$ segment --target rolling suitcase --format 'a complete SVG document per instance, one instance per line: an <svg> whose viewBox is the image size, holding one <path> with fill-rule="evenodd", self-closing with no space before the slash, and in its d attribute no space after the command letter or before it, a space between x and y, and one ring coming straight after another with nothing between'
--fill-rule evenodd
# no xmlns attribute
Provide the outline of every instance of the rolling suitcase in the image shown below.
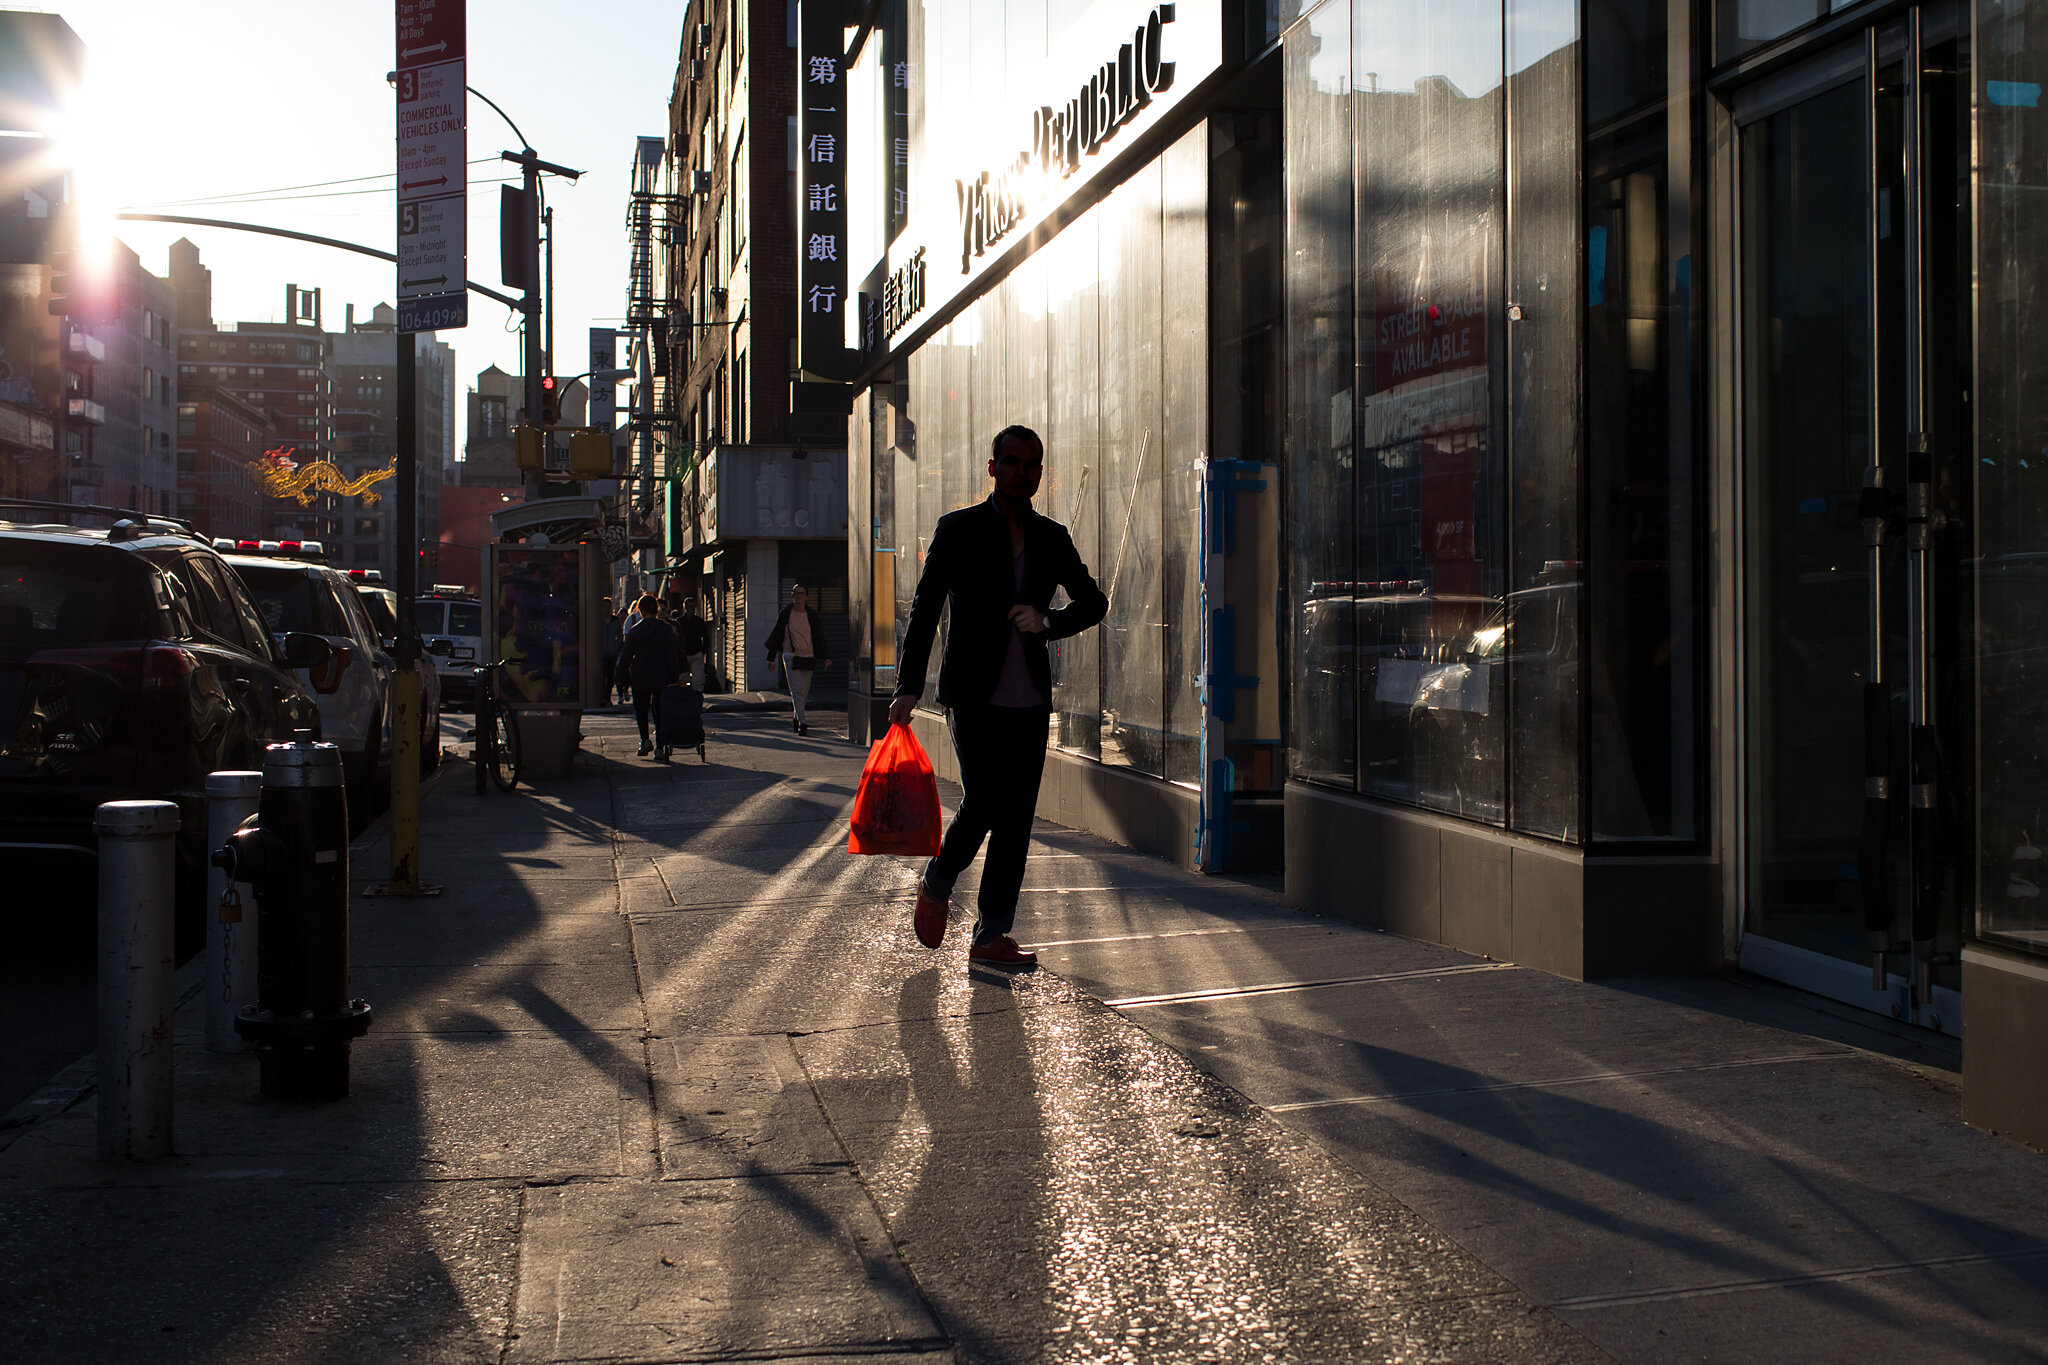
<svg viewBox="0 0 2048 1365"><path fill-rule="evenodd" d="M707 761L702 714L702 694L685 682L665 686L658 695L657 716L657 746L660 757L665 760L672 748L697 748L701 760Z"/></svg>

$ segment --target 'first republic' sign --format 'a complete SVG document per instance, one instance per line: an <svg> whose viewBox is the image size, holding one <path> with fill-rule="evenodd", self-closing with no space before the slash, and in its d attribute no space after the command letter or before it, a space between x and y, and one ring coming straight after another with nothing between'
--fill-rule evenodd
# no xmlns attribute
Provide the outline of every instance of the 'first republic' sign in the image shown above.
<svg viewBox="0 0 2048 1365"><path fill-rule="evenodd" d="M1025 189L1030 180L1065 180L1081 168L1083 156L1096 156L1115 134L1174 85L1176 64L1162 59L1164 29L1175 21L1175 4L1159 4L1114 55L1097 67L1064 106L1042 106L1031 114L1031 147L998 173L982 172L972 180L955 180L960 222L960 274L970 274L974 260L1003 238L1034 209Z"/></svg>
<svg viewBox="0 0 2048 1365"><path fill-rule="evenodd" d="M936 167L936 187L952 186L921 202L912 221L890 246L873 274L877 291L873 331L886 350L942 314L981 275L1022 245L1022 239L1101 176L1121 174L1141 137L1213 83L1226 64L1222 0L1186 0L1142 6L1127 0L1096 0L1083 18L1053 41L1048 73L1054 103L1019 102L1004 118L1021 125L1018 155L994 170L975 164Z"/></svg>

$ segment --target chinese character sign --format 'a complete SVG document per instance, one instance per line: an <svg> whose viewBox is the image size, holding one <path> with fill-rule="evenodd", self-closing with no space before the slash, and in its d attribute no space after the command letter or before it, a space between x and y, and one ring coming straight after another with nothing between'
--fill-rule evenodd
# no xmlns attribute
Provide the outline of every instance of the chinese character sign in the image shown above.
<svg viewBox="0 0 2048 1365"><path fill-rule="evenodd" d="M838 377L846 371L848 356L844 299L849 298L847 266L842 249L846 232L845 196L846 78L843 27L835 7L809 3L799 7L799 131L797 147L800 270L798 343L800 368L818 377Z"/></svg>

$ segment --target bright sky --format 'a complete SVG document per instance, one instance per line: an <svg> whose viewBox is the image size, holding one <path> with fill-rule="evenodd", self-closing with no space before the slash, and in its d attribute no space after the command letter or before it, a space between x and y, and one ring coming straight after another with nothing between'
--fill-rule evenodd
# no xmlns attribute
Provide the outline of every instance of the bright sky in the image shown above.
<svg viewBox="0 0 2048 1365"><path fill-rule="evenodd" d="M77 0L67 5L23 6L59 12L86 43L88 107L79 120L82 197L108 208L187 214L280 226L392 250L395 95L384 76L394 65L394 18L390 0ZM550 178L546 198L555 211L555 344L563 371L581 371L590 325L620 325L628 261L624 223L635 136L663 134L680 39L681 0L599 0L573 7L536 0L469 0L467 82L505 108L543 159L587 172L576 184ZM121 223L113 229L155 273L167 273L169 244L189 235L213 273L214 313L219 323L282 318L285 283L321 288L324 325L340 331L348 303L363 317L375 303L395 301L394 266L350 253L225 230ZM458 426L466 388L488 363L519 373L518 334L506 307L472 294L469 328L439 334L456 352ZM498 181L517 169L494 160L470 166L469 278L502 291L498 253ZM469 101L469 157L473 163L521 146L501 117L473 96Z"/></svg>

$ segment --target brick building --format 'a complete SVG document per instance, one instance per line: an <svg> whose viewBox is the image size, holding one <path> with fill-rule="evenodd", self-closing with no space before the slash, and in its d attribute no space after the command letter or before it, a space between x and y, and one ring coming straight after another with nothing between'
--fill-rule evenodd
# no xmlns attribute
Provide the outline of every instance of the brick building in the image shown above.
<svg viewBox="0 0 2048 1365"><path fill-rule="evenodd" d="M177 515L192 522L199 531L211 537L260 538L273 534L270 500L259 488L249 466L272 445L273 429L271 414L232 391L208 383L189 384L179 393L176 430L177 469Z"/></svg>
<svg viewBox="0 0 2048 1365"><path fill-rule="evenodd" d="M651 297L629 299L629 321L645 320L655 376L651 446L660 448L665 587L673 594L700 596L716 629L716 671L738 689L773 685L757 647L792 586L802 580L825 619L832 670L817 679L821 688L844 686L846 657L845 407L793 412L792 394L821 391L799 382L795 345L798 297L794 131L798 89L791 5L764 0L725 5L694 0L687 8L659 183L643 185L637 157L634 212L658 220Z"/></svg>
<svg viewBox="0 0 2048 1365"><path fill-rule="evenodd" d="M334 458L349 480L389 466L395 461L397 424L396 362L400 340L393 307L379 303L366 321L358 322L351 304L343 332L326 337L334 416ZM437 552L441 488L445 471L453 464L453 349L430 334L414 337L417 422L415 499L419 542L427 552L421 570L432 573ZM376 486L377 500L345 499L339 542L328 547L336 564L379 570L389 578L395 573L395 506L388 483Z"/></svg>
<svg viewBox="0 0 2048 1365"><path fill-rule="evenodd" d="M320 325L320 292L286 285L286 322L238 322L232 331L219 330L211 316L210 285L196 247L183 240L171 249L171 283L179 298L192 300L195 310L204 298L204 311L181 317L177 338L177 368L180 381L228 391L271 415L273 447L291 450L296 461L333 460L333 383L326 370L329 338ZM307 505L292 498L268 498L263 513L267 536L305 536L335 542L341 534L341 500L330 493L313 492Z"/></svg>

